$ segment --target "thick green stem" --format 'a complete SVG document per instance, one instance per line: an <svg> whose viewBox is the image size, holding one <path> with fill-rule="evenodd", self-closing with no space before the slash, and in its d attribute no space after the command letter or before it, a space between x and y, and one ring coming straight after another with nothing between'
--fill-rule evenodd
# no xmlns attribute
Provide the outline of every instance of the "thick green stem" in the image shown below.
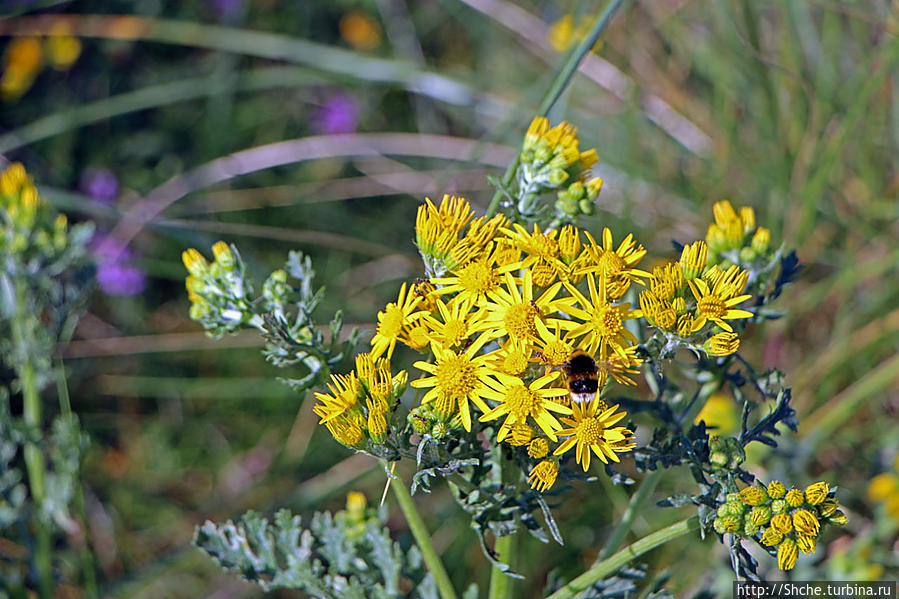
<svg viewBox="0 0 899 599"><path fill-rule="evenodd" d="M457 599L457 596L442 562L431 541L430 535L403 481L399 476L395 475L396 479L391 481L391 487L409 526L418 547L429 570L434 577L439 592L442 599Z"/></svg>
<svg viewBox="0 0 899 599"><path fill-rule="evenodd" d="M612 16L624 0L611 0L605 10L597 18L588 34L581 42L569 55L565 63L542 100L536 112L536 116L546 116L550 110L568 86L582 59L591 50L606 27ZM505 172L502 181L502 188L507 188L511 183L519 165L520 153L515 158ZM492 217L498 209L503 195L502 190L497 190L488 207L486 214L487 218Z"/></svg>
<svg viewBox="0 0 899 599"><path fill-rule="evenodd" d="M629 531L636 516L641 510L646 501L654 490L662 475L662 469L657 469L649 473L644 479L632 497L624 513L614 529L605 545L593 565L595 565L611 556L618 548L626 535Z"/></svg>
<svg viewBox="0 0 899 599"><path fill-rule="evenodd" d="M627 563L645 553L669 541L684 535L698 528L699 521L697 516L693 516L672 525L652 533L633 543L624 549L595 565L565 586L549 596L545 599L570 599L589 588L592 584L612 574Z"/></svg>
<svg viewBox="0 0 899 599"><path fill-rule="evenodd" d="M40 595L44 599L49 599L53 593L53 578L51 552L51 538L48 523L44 521L40 514L46 494L45 479L45 465L43 452L37 444L29 439L23 449L31 496L38 514L35 520L36 532L35 565L38 574ZM17 304L16 315L12 321L12 333L15 346L21 360L17 367L17 373L23 397L23 413L25 424L29 429L41 431L43 426L42 417L42 408L35 368L30 357L30 345L26 325L28 319L36 316L28 314L28 299L24 285L17 286Z"/></svg>
<svg viewBox="0 0 899 599"><path fill-rule="evenodd" d="M510 599L513 589L514 579L495 566L494 566L491 572L491 576L488 599ZM496 555L496 559L510 566L514 566L517 550L517 535L506 535L497 537L494 548Z"/></svg>

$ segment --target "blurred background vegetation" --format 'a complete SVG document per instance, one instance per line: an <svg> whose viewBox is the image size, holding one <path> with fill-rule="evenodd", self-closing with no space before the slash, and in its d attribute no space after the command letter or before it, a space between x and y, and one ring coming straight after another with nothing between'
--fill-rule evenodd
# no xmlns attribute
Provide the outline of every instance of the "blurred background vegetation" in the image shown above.
<svg viewBox="0 0 899 599"><path fill-rule="evenodd" d="M412 242L415 209L425 196L462 193L483 210L492 194L484 175L501 173L570 46L605 3L592 0L340 0L54 1L5 0L0 27L0 155L24 162L45 197L75 219L97 222L98 291L64 355L73 404L93 442L83 472L89 538L103 597L256 597L261 592L221 571L189 543L195 524L226 519L249 509L302 511L342 508L347 490L360 489L376 502L385 478L372 459L350 455L317 426L311 403L274 379L279 374L262 360L254 333L210 341L189 318L180 253L188 246L207 250L217 238L236 243L258 278L281 264L290 248L311 254L326 292L322 315L342 307L347 321L369 332L379 308L422 270ZM596 147L605 184L590 230L610 226L617 240L630 231L659 259L674 255L670 242L703 238L715 200L753 206L774 242L796 248L806 270L778 302L786 317L750 334L741 352L754 364L786 370L800 421L799 435L785 435L779 449L749 455L756 475L807 484L823 478L837 483L851 523L811 559L800 560L794 578L895 579L897 574L899 407L899 2L874 1L737 0L625 2L550 118L579 126L582 147ZM522 563L530 565L521 596L538 597L549 569L573 577L590 564L631 493L602 477L569 490L556 508L566 546L525 542ZM724 546L685 537L649 555L650 571L670 578L667 587L682 597L706 588L729 594L731 576ZM490 572L463 515L440 486L418 499L457 588L486 581ZM634 524L638 536L681 518L678 510L650 507ZM68 596L81 597L79 563L74 556L62 565ZM131 240L126 255L104 256L105 235ZM660 491L690 490L689 474L664 480ZM734 402L717 400L719 425L736 419ZM411 538L396 510L389 523L402 542Z"/></svg>

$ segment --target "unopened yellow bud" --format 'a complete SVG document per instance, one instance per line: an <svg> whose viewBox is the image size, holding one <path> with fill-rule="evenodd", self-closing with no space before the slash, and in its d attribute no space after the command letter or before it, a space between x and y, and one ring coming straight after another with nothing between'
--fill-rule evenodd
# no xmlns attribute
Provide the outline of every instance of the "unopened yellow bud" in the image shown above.
<svg viewBox="0 0 899 599"><path fill-rule="evenodd" d="M804 553L810 555L815 552L816 544L816 537L808 535L804 535L800 534L797 538L797 545L800 550Z"/></svg>
<svg viewBox="0 0 899 599"><path fill-rule="evenodd" d="M539 436L531 441L528 446L528 455L533 458L538 459L545 457L547 454L549 449L547 440Z"/></svg>
<svg viewBox="0 0 899 599"><path fill-rule="evenodd" d="M767 228L759 227L754 234L751 241L751 246L754 251L759 254L762 254L767 251L770 243L770 232Z"/></svg>
<svg viewBox="0 0 899 599"><path fill-rule="evenodd" d="M823 481L820 481L808 486L805 490L805 496L808 503L812 505L817 505L821 503L826 499L830 489L828 483Z"/></svg>
<svg viewBox="0 0 899 599"><path fill-rule="evenodd" d="M790 570L794 567L798 557L797 543L790 538L785 538L779 546L778 549L777 559L779 568L785 571Z"/></svg>
<svg viewBox="0 0 899 599"><path fill-rule="evenodd" d="M190 248L182 253L182 260L184 265L191 275L201 278L208 272L208 263L200 252L193 248Z"/></svg>
<svg viewBox="0 0 899 599"><path fill-rule="evenodd" d="M772 481L768 484L767 489L768 495L773 499L782 499L786 492L786 488L781 482L777 481Z"/></svg>
<svg viewBox="0 0 899 599"><path fill-rule="evenodd" d="M738 350L740 342L737 332L722 332L714 335L705 341L704 347L707 353L716 356L727 356L733 354Z"/></svg>
<svg viewBox="0 0 899 599"><path fill-rule="evenodd" d="M792 520L788 514L784 513L780 513L773 516L770 521L771 527L781 534L785 535L791 532L793 528Z"/></svg>
<svg viewBox="0 0 899 599"><path fill-rule="evenodd" d="M768 527L763 534L759 542L763 545L771 547L778 545L783 539L783 535L774 528L772 527Z"/></svg>
<svg viewBox="0 0 899 599"><path fill-rule="evenodd" d="M754 506L759 506L766 502L768 498L766 491L762 488L757 486L750 486L740 491L740 496L741 500L745 505Z"/></svg>
<svg viewBox="0 0 899 599"><path fill-rule="evenodd" d="M213 246L213 252L215 257L215 261L225 270L229 270L235 265L235 256L228 244L222 241L218 241Z"/></svg>
<svg viewBox="0 0 899 599"><path fill-rule="evenodd" d="M792 489L786 493L785 499L787 504L791 507L799 507L805 503L805 499L804 495L801 490L796 489Z"/></svg>
<svg viewBox="0 0 899 599"><path fill-rule="evenodd" d="M756 220L754 211L752 207L745 206L740 208L740 213L739 213L743 234L747 234L754 230L756 225Z"/></svg>
<svg viewBox="0 0 899 599"><path fill-rule="evenodd" d="M820 525L818 519L809 510L801 509L793 513L792 519L793 525L798 533L811 536L817 536L820 529Z"/></svg>

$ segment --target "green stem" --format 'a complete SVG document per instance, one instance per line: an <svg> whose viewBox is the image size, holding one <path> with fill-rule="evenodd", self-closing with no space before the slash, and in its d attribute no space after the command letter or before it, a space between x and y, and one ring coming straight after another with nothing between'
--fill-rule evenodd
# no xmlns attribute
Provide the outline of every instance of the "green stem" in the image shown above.
<svg viewBox="0 0 899 599"><path fill-rule="evenodd" d="M396 478L391 481L391 487L409 526L418 547L429 570L434 577L439 592L442 599L457 599L457 596L442 562L431 541L430 535L401 477L395 474Z"/></svg>
<svg viewBox="0 0 899 599"><path fill-rule="evenodd" d="M611 0L604 11L597 18L588 34L569 55L561 70L544 96L536 112L536 116L546 116L550 110L568 86L581 61L593 47L606 27L612 16L624 0ZM506 189L511 183L520 162L520 154L518 154L505 172L502 179L502 187ZM492 217L498 209L503 191L497 190L488 207L486 214L487 219Z"/></svg>
<svg viewBox="0 0 899 599"><path fill-rule="evenodd" d="M545 599L569 599L586 590L594 583L612 574L627 563L645 553L667 542L684 535L698 528L699 521L697 516L693 516L665 528L661 529L646 536L597 564Z"/></svg>
<svg viewBox="0 0 899 599"><path fill-rule="evenodd" d="M88 521L85 508L83 488L80 478L80 469L79 467L73 498L75 511L80 519L83 529L83 544L80 551L80 558L85 594L92 599L98 597L98 592L93 555L90 546L88 530ZM69 418L72 414L70 397L68 389L64 362L59 358L55 371L61 415Z"/></svg>
<svg viewBox="0 0 899 599"><path fill-rule="evenodd" d="M514 579L495 566L491 570L491 575L488 599L509 599L512 595ZM517 539L516 535L506 535L497 537L494 548L496 555L496 559L503 563L513 566L517 552Z"/></svg>
<svg viewBox="0 0 899 599"><path fill-rule="evenodd" d="M662 476L662 470L658 469L650 472L644 479L632 497L624 513L611 534L603 549L599 554L594 564L595 565L611 556L613 552L617 550L625 536L629 531L636 516L641 510L646 501L652 493Z"/></svg>
<svg viewBox="0 0 899 599"><path fill-rule="evenodd" d="M51 539L49 526L40 513L46 496L44 455L40 447L32 440L27 440L24 449L24 455L30 491L37 513L35 521L36 533L35 567L38 575L40 596L45 599L52 597L53 591L53 578L51 552ZM31 316L27 315L28 299L24 283L20 283L16 287L16 315L12 321L12 333L15 346L21 360L17 368L17 374L21 387L23 398L23 416L26 427L34 431L42 431L43 417L36 370L30 356L30 346L26 324Z"/></svg>

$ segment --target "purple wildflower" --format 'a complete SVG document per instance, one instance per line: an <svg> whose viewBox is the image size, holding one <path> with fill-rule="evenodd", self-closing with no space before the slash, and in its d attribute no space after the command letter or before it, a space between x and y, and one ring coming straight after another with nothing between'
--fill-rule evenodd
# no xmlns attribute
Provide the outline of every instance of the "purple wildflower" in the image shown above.
<svg viewBox="0 0 899 599"><path fill-rule="evenodd" d="M97 261L97 279L100 289L108 296L132 296L140 294L146 286L146 275L135 263L136 256L129 247L121 247L120 243L109 235L99 234L92 245L94 254Z"/></svg>
<svg viewBox="0 0 899 599"><path fill-rule="evenodd" d="M106 204L113 204L117 198L119 186L116 176L110 170L106 169L88 168L82 175L80 183L80 188L83 193L99 203Z"/></svg>
<svg viewBox="0 0 899 599"><path fill-rule="evenodd" d="M311 120L311 127L320 134L338 134L355 132L357 125L359 113L358 104L353 96L343 93L339 93L328 98L313 114Z"/></svg>

